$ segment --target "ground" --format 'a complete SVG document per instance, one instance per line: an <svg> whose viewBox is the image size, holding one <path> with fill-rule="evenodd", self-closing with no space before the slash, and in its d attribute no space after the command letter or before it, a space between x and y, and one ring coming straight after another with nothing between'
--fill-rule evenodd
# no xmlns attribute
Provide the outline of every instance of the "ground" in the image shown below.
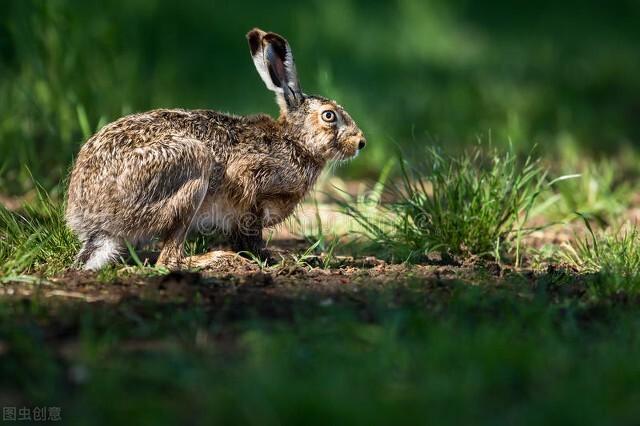
<svg viewBox="0 0 640 426"><path fill-rule="evenodd" d="M478 423L618 424L631 422L640 414L635 380L640 372L634 361L639 354L640 310L634 297L594 298L580 275L568 269L519 269L477 259L466 264L443 264L439 260L416 265L392 264L373 258L336 257L326 270L321 257L309 256L302 262L293 259L269 268L242 260L224 270L159 273L133 266L99 272L68 271L47 279L4 283L0 288L0 369L2 406L60 407L64 422L74 424L111 424L136 419L136 424L213 423L288 424L342 422L368 424L435 422L443 424ZM294 252L304 241L284 241L281 245Z"/></svg>
<svg viewBox="0 0 640 426"><path fill-rule="evenodd" d="M517 256L512 240L500 257L464 252L447 257L437 251L405 261L369 244L357 224L322 192L302 206L295 219L265 234L276 265L230 253L223 240L193 237L185 248L205 266L174 272L152 266L159 248L132 250L123 262L96 272L78 271L70 266L78 246L63 223L60 204L34 195L31 200L15 200L16 211L5 210L1 219L9 232L0 253L7 262L0 277L0 405L33 414L39 406L57 411L65 424L316 424L339 423L374 424L433 422L440 424L632 424L640 415L638 390L640 345L640 317L636 265L640 265L640 238L637 231L603 234L581 219L552 224L557 211L547 206L546 215L532 216ZM366 200L388 196L362 185L347 185L350 202L385 219L389 214ZM471 214L465 204L449 205L439 220L455 239L458 218ZM637 202L633 198L618 215L631 221L638 215ZM496 198L473 203L481 213L486 205L500 209ZM562 199L551 193L544 198L562 206ZM425 244L439 235L424 234ZM460 186L446 181L441 188ZM392 243L397 234L384 234ZM474 235L472 226L461 231Z"/></svg>

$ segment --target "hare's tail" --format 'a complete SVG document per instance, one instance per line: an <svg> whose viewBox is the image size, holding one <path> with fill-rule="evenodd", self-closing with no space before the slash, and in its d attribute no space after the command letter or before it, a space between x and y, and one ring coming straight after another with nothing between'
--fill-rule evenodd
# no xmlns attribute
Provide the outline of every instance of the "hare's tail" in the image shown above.
<svg viewBox="0 0 640 426"><path fill-rule="evenodd" d="M87 239L83 244L81 249L76 257L75 266L80 267L86 270L97 270L117 259L124 247L123 241L119 238L104 234L94 234Z"/></svg>

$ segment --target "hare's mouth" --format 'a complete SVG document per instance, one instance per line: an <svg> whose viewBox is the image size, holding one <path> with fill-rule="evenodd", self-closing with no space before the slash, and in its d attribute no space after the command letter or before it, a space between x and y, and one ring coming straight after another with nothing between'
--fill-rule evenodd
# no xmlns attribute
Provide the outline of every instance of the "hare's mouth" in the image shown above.
<svg viewBox="0 0 640 426"><path fill-rule="evenodd" d="M350 161L356 158L359 154L360 150L356 149L355 151L348 152L340 151L336 153L330 161L338 163L341 163Z"/></svg>
<svg viewBox="0 0 640 426"><path fill-rule="evenodd" d="M341 162L353 160L357 157L366 144L366 141L359 135L356 137L352 137L339 140L330 154L329 161Z"/></svg>
<svg viewBox="0 0 640 426"><path fill-rule="evenodd" d="M342 153L343 151L343 160L350 160L355 158L359 155L360 151L364 148L366 144L366 140L362 137L362 133L357 135L349 138L343 146Z"/></svg>

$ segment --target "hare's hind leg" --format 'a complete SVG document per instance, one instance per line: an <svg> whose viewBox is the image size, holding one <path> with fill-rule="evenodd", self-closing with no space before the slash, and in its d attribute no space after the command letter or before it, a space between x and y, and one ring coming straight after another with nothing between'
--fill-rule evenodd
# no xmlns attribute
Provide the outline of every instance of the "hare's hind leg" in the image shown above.
<svg viewBox="0 0 640 426"><path fill-rule="evenodd" d="M76 258L76 265L86 270L97 270L114 261L121 253L124 245L121 239L107 235L102 235L93 235L86 240Z"/></svg>
<svg viewBox="0 0 640 426"><path fill-rule="evenodd" d="M75 268L82 268L87 262L90 258L93 253L97 248L96 243L96 235L94 234L82 241L82 246L80 250L77 254L73 266Z"/></svg>
<svg viewBox="0 0 640 426"><path fill-rule="evenodd" d="M168 220L169 226L167 231L163 237L164 241L163 248L157 261L157 266L165 266L173 269L182 267L183 253L183 245L192 222L206 195L208 187L208 175L204 175L199 179L191 180L186 183L174 194L166 205L163 213Z"/></svg>
<svg viewBox="0 0 640 426"><path fill-rule="evenodd" d="M212 162L210 149L202 142L194 139L175 136L169 136L165 139L156 141L152 146L138 148L131 153L119 178L118 195L124 210L128 213L119 221L124 228L123 233L143 237L158 236L163 243L163 248L156 264L173 268L179 267L182 259L182 247L190 225L206 194L208 188Z"/></svg>

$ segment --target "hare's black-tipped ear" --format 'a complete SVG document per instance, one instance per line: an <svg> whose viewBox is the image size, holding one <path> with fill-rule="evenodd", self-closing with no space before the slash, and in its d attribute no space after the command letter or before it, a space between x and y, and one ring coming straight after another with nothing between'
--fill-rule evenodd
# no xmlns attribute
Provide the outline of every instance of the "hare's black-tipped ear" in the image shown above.
<svg viewBox="0 0 640 426"><path fill-rule="evenodd" d="M256 28L247 33L247 37L252 57L257 70L269 90L274 91L278 96L282 96L288 108L294 108L300 105L303 99L303 95L300 86L291 49L287 41L279 35L271 32L268 33Z"/></svg>

